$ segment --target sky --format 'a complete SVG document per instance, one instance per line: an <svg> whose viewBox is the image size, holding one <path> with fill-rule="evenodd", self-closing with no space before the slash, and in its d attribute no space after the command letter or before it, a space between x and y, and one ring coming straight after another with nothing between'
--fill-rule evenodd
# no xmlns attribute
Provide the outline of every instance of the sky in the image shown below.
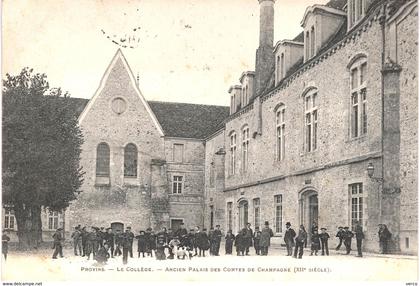
<svg viewBox="0 0 420 286"><path fill-rule="evenodd" d="M255 62L255 52L258 46L259 28L259 5L257 0L2 0L2 77L6 74L18 74L23 67L31 67L37 72L46 74L51 87L60 87L75 97L90 99L94 94L107 67L117 50L121 48L134 74L139 74L140 88L146 100L151 100L219 105L229 105L228 88L239 83L239 78L243 71L254 70ZM284 39L292 39L302 31L300 24L306 8L314 4L325 4L328 0L277 0L275 4L275 42Z"/></svg>

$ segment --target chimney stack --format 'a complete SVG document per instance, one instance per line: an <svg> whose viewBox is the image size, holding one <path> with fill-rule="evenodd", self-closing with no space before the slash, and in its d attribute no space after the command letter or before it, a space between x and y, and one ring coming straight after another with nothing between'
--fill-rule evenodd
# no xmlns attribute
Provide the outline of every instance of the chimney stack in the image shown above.
<svg viewBox="0 0 420 286"><path fill-rule="evenodd" d="M274 67L274 60L275 60L273 51L274 31L274 8L275 0L258 0L260 5L260 25L259 46L256 52L256 60L255 69L256 73L255 90L255 95L258 96L264 89L268 83L269 79Z"/></svg>

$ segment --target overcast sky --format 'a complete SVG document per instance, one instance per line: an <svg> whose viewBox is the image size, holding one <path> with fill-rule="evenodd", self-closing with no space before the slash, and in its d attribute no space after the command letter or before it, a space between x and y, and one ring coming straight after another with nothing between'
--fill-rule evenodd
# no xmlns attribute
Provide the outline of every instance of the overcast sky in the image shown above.
<svg viewBox="0 0 420 286"><path fill-rule="evenodd" d="M254 70L256 49L258 44L259 14L258 0L65 0L3 0L3 52L2 57L3 79L5 73L17 74L24 66L33 67L36 72L46 73L52 87L61 87L73 97L91 98L97 88L105 70L119 46L111 41L134 47L121 48L135 74L140 73L140 88L147 100L171 101L223 105L229 105L228 89L231 85L238 84L241 73L247 70ZM314 4L325 4L327 0L277 0L275 6L275 42L282 39L291 39L301 32L300 22L307 6Z"/></svg>

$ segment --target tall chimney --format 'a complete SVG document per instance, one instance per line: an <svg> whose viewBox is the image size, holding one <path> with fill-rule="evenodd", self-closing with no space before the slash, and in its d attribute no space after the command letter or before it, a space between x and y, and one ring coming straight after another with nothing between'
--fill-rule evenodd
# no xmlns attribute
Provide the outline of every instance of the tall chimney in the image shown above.
<svg viewBox="0 0 420 286"><path fill-rule="evenodd" d="M259 46L256 52L256 62L255 67L256 73L255 90L254 94L258 96L264 89L268 83L269 79L274 67L274 61L275 59L273 51L274 31L274 8L275 0L258 0L260 5L260 23Z"/></svg>

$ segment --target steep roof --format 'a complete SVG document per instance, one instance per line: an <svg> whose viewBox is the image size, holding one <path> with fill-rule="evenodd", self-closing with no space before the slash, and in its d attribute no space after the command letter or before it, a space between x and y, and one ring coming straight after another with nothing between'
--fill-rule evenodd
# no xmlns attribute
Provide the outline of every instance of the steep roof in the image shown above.
<svg viewBox="0 0 420 286"><path fill-rule="evenodd" d="M223 106L206 105L182 103L176 103L153 101L148 101L149 105L157 117L159 122L164 130L165 136L172 137L177 137L203 139L215 132L229 115L229 107Z"/></svg>
<svg viewBox="0 0 420 286"><path fill-rule="evenodd" d="M184 103L177 103L153 101L148 101L149 105L163 129L165 136L172 137L203 139L210 135L219 129L229 114L229 107L224 106L204 105ZM89 101L88 99L78 98L71 98L71 105L75 115L78 117L82 112Z"/></svg>

